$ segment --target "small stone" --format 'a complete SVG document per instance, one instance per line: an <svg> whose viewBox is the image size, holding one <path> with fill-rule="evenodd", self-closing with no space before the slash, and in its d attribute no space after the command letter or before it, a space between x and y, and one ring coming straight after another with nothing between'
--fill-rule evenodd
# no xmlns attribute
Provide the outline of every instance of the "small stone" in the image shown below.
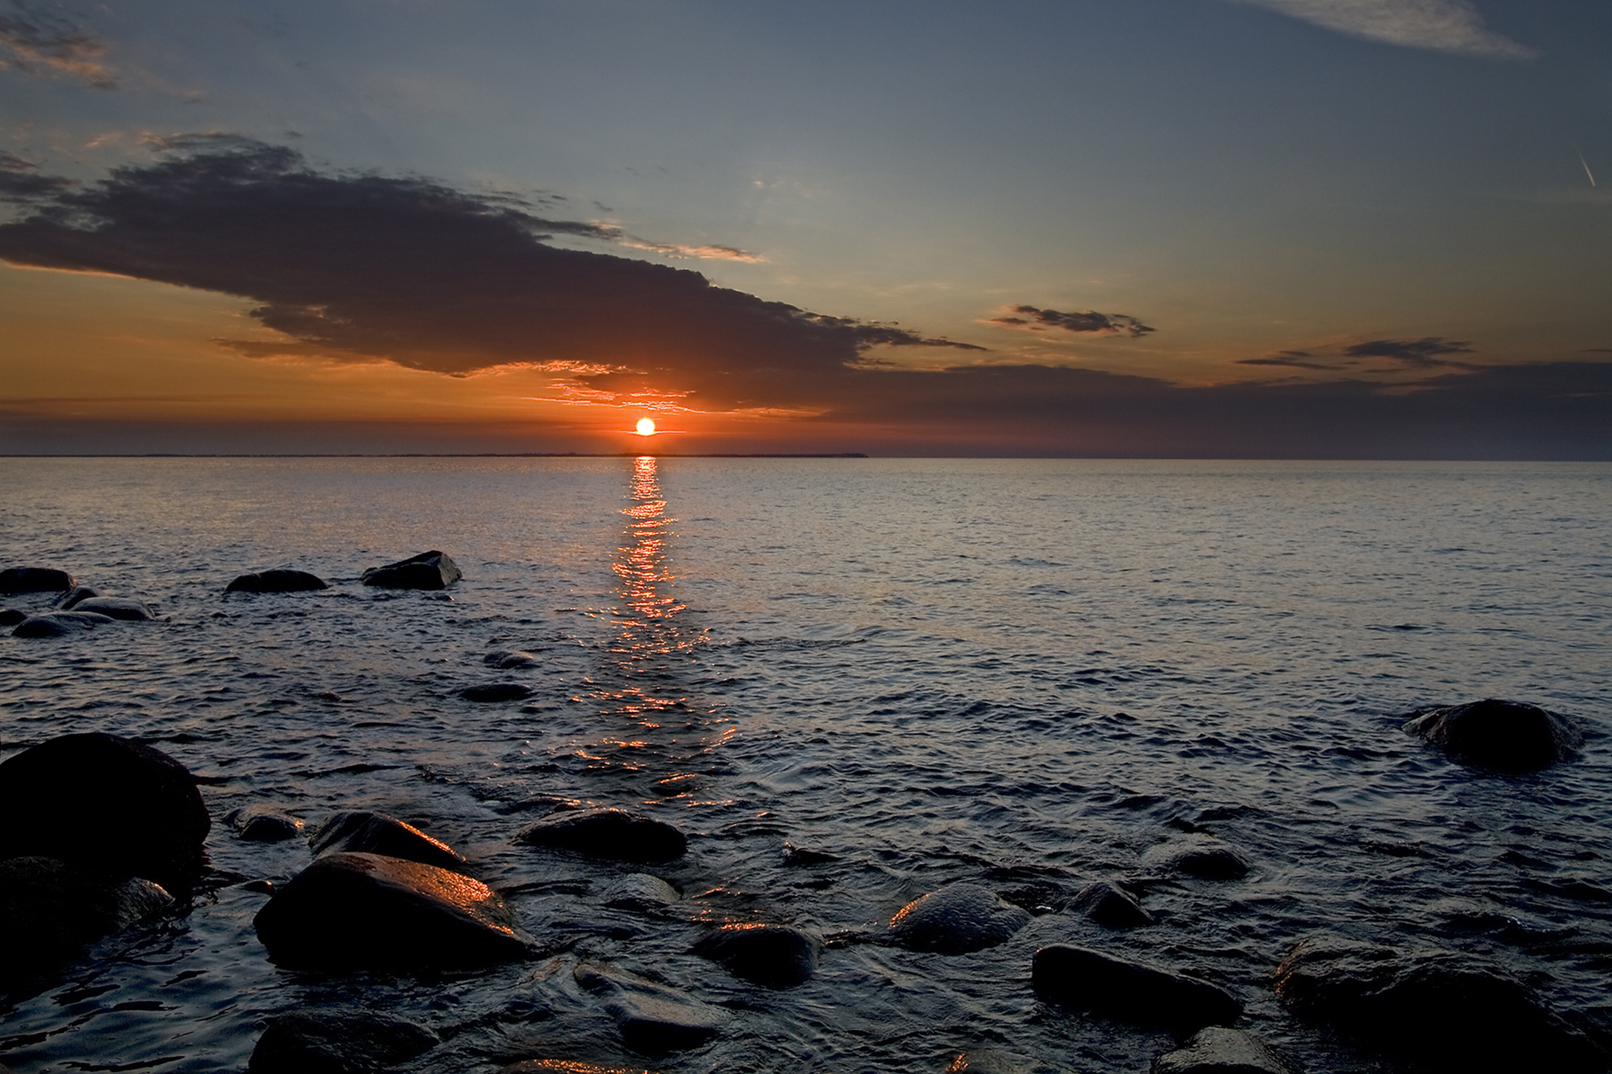
<svg viewBox="0 0 1612 1074"><path fill-rule="evenodd" d="M633 873L611 881L603 893L603 904L612 908L637 912L655 912L680 901L681 895L672 885L657 877L642 873Z"/></svg>
<svg viewBox="0 0 1612 1074"><path fill-rule="evenodd" d="M727 924L701 938L693 947L693 953L718 962L736 976L766 987L778 989L793 987L810 979L815 972L823 946L821 939L791 926L763 924Z"/></svg>
<svg viewBox="0 0 1612 1074"><path fill-rule="evenodd" d="M514 841L525 845L564 848L590 857L633 862L662 862L676 859L686 853L686 838L675 827L642 813L614 808L598 808L555 813L522 828Z"/></svg>
<svg viewBox="0 0 1612 1074"><path fill-rule="evenodd" d="M1072 902L1071 907L1093 922L1111 928L1131 928L1155 924L1153 916L1141 906L1137 899L1110 881L1095 881L1082 888Z"/></svg>
<svg viewBox="0 0 1612 1074"><path fill-rule="evenodd" d="M901 909L888 923L885 941L910 950L948 954L967 953L1002 944L1031 920L1029 913L1004 901L989 889L973 883L958 883L920 897Z"/></svg>
<svg viewBox="0 0 1612 1074"><path fill-rule="evenodd" d="M1156 846L1143 855L1142 865L1158 875L1179 875L1210 880L1234 880L1244 878L1251 869L1248 860L1240 851L1223 841L1203 835L1194 835L1187 838Z"/></svg>

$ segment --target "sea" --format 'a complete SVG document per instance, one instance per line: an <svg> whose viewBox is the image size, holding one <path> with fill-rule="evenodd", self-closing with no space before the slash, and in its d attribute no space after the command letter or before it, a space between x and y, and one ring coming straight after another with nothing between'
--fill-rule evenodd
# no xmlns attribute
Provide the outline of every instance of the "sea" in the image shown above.
<svg viewBox="0 0 1612 1074"><path fill-rule="evenodd" d="M55 980L0 1002L0 1063L17 1071L241 1072L274 1015L333 1006L382 1011L431 1027L443 1043L395 1070L487 1074L523 1058L660 1072L1143 1072L1175 1037L1041 1001L1030 984L1035 949L1070 943L1206 979L1242 999L1244 1028L1308 1071L1393 1071L1393 1060L1287 1013L1271 989L1273 969L1296 942L1319 933L1463 955L1524 979L1544 1004L1582 1023L1612 1028L1612 763L1612 465L1595 464L642 457L633 458L8 458L0 461L0 566L59 567L106 594L145 599L158 618L47 640L0 636L0 759L63 733L104 730L157 746L194 772L212 817L209 883L182 911L108 938ZM317 823L337 810L377 810L403 819L457 848L545 949L538 961L430 975L290 970L271 964L252 927L268 881L282 884L311 860L306 842L243 842L222 818L255 803ZM1494 697L1534 703L1578 720L1589 737L1580 758L1520 777L1465 768L1400 729L1407 711ZM576 803L641 809L682 829L689 853L652 871L682 896L659 913L610 908L601 894L634 870L512 842L522 824ZM960 881L987 885L1031 909L1032 922L1006 943L970 954L921 953L875 942L891 917L913 898ZM642 976L727 1015L722 1033L695 1049L640 1056L571 972L584 960ZM767 990L690 953L700 935L722 922L788 923L834 940L805 985ZM1240 881L1150 877L1143 856L1189 832L1229 842L1253 864ZM359 583L364 569L436 548L454 558L464 578L443 592L375 590ZM1135 884L1156 925L1106 930L1066 906L1092 880ZM307 570L332 583L321 593L225 595L235 575L279 566ZM459 692L498 681L529 687L527 699L477 704ZM529 652L532 667L503 670L488 658ZM786 845L822 856L810 867L786 862Z"/></svg>

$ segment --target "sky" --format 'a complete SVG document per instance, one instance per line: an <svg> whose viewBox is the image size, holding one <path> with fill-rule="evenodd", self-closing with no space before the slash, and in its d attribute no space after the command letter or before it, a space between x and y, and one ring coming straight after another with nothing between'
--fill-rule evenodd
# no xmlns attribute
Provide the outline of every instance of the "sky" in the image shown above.
<svg viewBox="0 0 1612 1074"><path fill-rule="evenodd" d="M66 3L0 0L0 453L864 452L873 455L1241 458L1612 459L1612 7L1603 0L856 0L161 0Z"/></svg>

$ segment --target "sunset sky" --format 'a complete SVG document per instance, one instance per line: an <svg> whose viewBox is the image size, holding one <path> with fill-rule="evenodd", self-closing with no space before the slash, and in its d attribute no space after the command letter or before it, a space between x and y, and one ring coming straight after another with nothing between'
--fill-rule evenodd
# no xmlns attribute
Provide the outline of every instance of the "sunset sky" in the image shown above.
<svg viewBox="0 0 1612 1074"><path fill-rule="evenodd" d="M1037 2L681 0L184 0L0 3L0 453L289 452L865 452L875 455L1612 459L1612 5L1603 0L1052 0Z"/></svg>

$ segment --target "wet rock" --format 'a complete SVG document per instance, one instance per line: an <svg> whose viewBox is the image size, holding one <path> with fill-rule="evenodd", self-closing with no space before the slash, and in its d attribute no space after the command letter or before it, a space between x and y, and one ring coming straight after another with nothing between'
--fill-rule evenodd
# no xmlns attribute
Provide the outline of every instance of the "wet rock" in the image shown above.
<svg viewBox="0 0 1612 1074"><path fill-rule="evenodd" d="M819 865L839 860L837 855L822 851L799 847L790 842L786 841L783 847L783 862L786 866L798 868Z"/></svg>
<svg viewBox="0 0 1612 1074"><path fill-rule="evenodd" d="M310 848L318 855L345 852L358 852L382 855L458 871L466 864L465 859L445 843L430 836L414 826L392 816L366 811L345 811L332 814L309 837Z"/></svg>
<svg viewBox="0 0 1612 1074"><path fill-rule="evenodd" d="M1576 756L1585 741L1581 730L1573 720L1531 704L1495 699L1486 699L1468 704L1421 710L1408 714L1402 730L1439 747L1460 763L1506 772L1534 771Z"/></svg>
<svg viewBox="0 0 1612 1074"><path fill-rule="evenodd" d="M231 811L224 818L231 826L238 838L247 841L261 841L265 842L282 841L298 836L303 830L304 822L300 819L271 809L265 806L255 804Z"/></svg>
<svg viewBox="0 0 1612 1074"><path fill-rule="evenodd" d="M174 901L167 891L149 880L125 876L109 876L44 856L17 856L0 862L0 988L14 986L69 961L89 944L170 907Z"/></svg>
<svg viewBox="0 0 1612 1074"><path fill-rule="evenodd" d="M514 838L516 842L525 845L563 848L596 858L645 863L675 860L686 852L686 838L674 826L641 813L617 808L598 808L556 813L523 827Z"/></svg>
<svg viewBox="0 0 1612 1074"><path fill-rule="evenodd" d="M505 682L481 684L458 690L458 696L471 702L486 703L528 699L534 693L530 688L522 684Z"/></svg>
<svg viewBox="0 0 1612 1074"><path fill-rule="evenodd" d="M1152 1063L1151 1074L1295 1074L1295 1070L1267 1045L1256 1037L1237 1030L1212 1025L1201 1030L1179 1049L1161 1055Z"/></svg>
<svg viewBox="0 0 1612 1074"><path fill-rule="evenodd" d="M79 613L96 613L113 619L125 621L148 621L155 618L151 608L143 602L132 598L107 597L97 596L84 599L76 603L73 610Z"/></svg>
<svg viewBox="0 0 1612 1074"><path fill-rule="evenodd" d="M243 574L237 577L226 586L226 592L264 593L285 593L323 590L330 587L324 580L308 572L291 569L272 569L267 571Z"/></svg>
<svg viewBox="0 0 1612 1074"><path fill-rule="evenodd" d="M1111 928L1131 928L1155 924L1153 916L1143 908L1135 897L1110 881L1095 881L1082 888L1071 903L1071 908L1093 922Z"/></svg>
<svg viewBox="0 0 1612 1074"><path fill-rule="evenodd" d="M0 609L0 626L13 626L20 623L28 617L28 613L18 609L7 608L5 609Z"/></svg>
<svg viewBox="0 0 1612 1074"><path fill-rule="evenodd" d="M613 908L637 912L655 912L680 901L681 895L672 885L657 877L642 873L636 873L611 880L602 893L602 900L605 905Z"/></svg>
<svg viewBox="0 0 1612 1074"><path fill-rule="evenodd" d="M248 1068L249 1074L376 1074L402 1061L425 1053L441 1041L432 1030L396 1016L360 1010L338 1008L334 1009L294 1011L270 1019L252 1054Z"/></svg>
<svg viewBox="0 0 1612 1074"><path fill-rule="evenodd" d="M978 884L960 883L927 894L903 907L889 922L883 941L911 950L947 954L967 953L998 945L1008 939L1031 920L1028 912L1004 901L990 890Z"/></svg>
<svg viewBox="0 0 1612 1074"><path fill-rule="evenodd" d="M487 653L483 658L484 663L497 669L508 670L531 668L539 666L539 661L532 653L524 651L514 651L498 650Z"/></svg>
<svg viewBox="0 0 1612 1074"><path fill-rule="evenodd" d="M1165 1027L1179 1031L1234 1022L1241 1013L1241 1003L1225 991L1205 981L1113 957L1084 948L1056 945L1037 950L1032 963L1032 982L1037 994L1046 1000L1091 1011L1129 1023Z"/></svg>
<svg viewBox="0 0 1612 1074"><path fill-rule="evenodd" d="M1143 867L1157 875L1177 875L1212 880L1234 880L1243 878L1250 870L1248 859L1238 850L1225 842L1208 836L1195 835L1151 848L1142 858Z"/></svg>
<svg viewBox="0 0 1612 1074"><path fill-rule="evenodd" d="M76 611L50 612L26 616L12 631L13 636L23 638L41 638L60 637L83 632L114 621L111 617L97 613Z"/></svg>
<svg viewBox="0 0 1612 1074"><path fill-rule="evenodd" d="M367 853L332 853L319 858L281 888L258 913L253 925L274 963L293 968L377 968L388 969L467 968L532 957L535 945L518 928L502 899L479 881L435 866Z"/></svg>
<svg viewBox="0 0 1612 1074"><path fill-rule="evenodd" d="M101 596L99 590L86 586L78 585L71 589L58 601L56 606L58 610L70 610L84 600Z"/></svg>
<svg viewBox="0 0 1612 1074"><path fill-rule="evenodd" d="M210 827L209 815L187 768L163 752L114 735L87 733L64 736L37 745L0 763L0 859L24 855L43 855L103 873L139 876L153 881L176 895L186 894L203 865L203 842Z"/></svg>
<svg viewBox="0 0 1612 1074"><path fill-rule="evenodd" d="M496 1074L651 1074L651 1071L615 1066L607 1066L572 1060L550 1059L532 1059L521 1061L501 1068Z"/></svg>
<svg viewBox="0 0 1612 1074"><path fill-rule="evenodd" d="M665 986L613 968L589 963L580 963L573 972L574 979L585 989L601 997L606 1010L616 1021L626 1046L639 1052L656 1054L698 1047L719 1033L729 1019L725 1013Z"/></svg>
<svg viewBox="0 0 1612 1074"><path fill-rule="evenodd" d="M1454 952L1403 953L1395 948L1319 935L1299 942L1276 970L1275 989L1282 1003L1297 1015L1334 1026L1367 1045L1438 1069L1547 1070L1554 1072L1606 1071L1612 1059L1567 1021L1544 1007L1524 984L1500 968Z"/></svg>
<svg viewBox="0 0 1612 1074"><path fill-rule="evenodd" d="M945 1074L1024 1074L1032 1069L1032 1065L1026 1057L991 1049L973 1049L956 1055L945 1069Z"/></svg>
<svg viewBox="0 0 1612 1074"><path fill-rule="evenodd" d="M0 594L17 594L37 592L65 592L71 590L75 583L71 575L64 571L44 568L24 567L0 570Z"/></svg>
<svg viewBox="0 0 1612 1074"><path fill-rule="evenodd" d="M362 584L370 586L407 589L440 590L462 578L462 573L452 559L441 551L433 550L393 563L365 570L361 577Z"/></svg>
<svg viewBox="0 0 1612 1074"><path fill-rule="evenodd" d="M733 975L769 988L780 989L796 986L810 979L815 972L823 946L821 939L802 930L790 926L763 924L730 924L721 927L701 938L693 947L693 953L720 963Z"/></svg>

